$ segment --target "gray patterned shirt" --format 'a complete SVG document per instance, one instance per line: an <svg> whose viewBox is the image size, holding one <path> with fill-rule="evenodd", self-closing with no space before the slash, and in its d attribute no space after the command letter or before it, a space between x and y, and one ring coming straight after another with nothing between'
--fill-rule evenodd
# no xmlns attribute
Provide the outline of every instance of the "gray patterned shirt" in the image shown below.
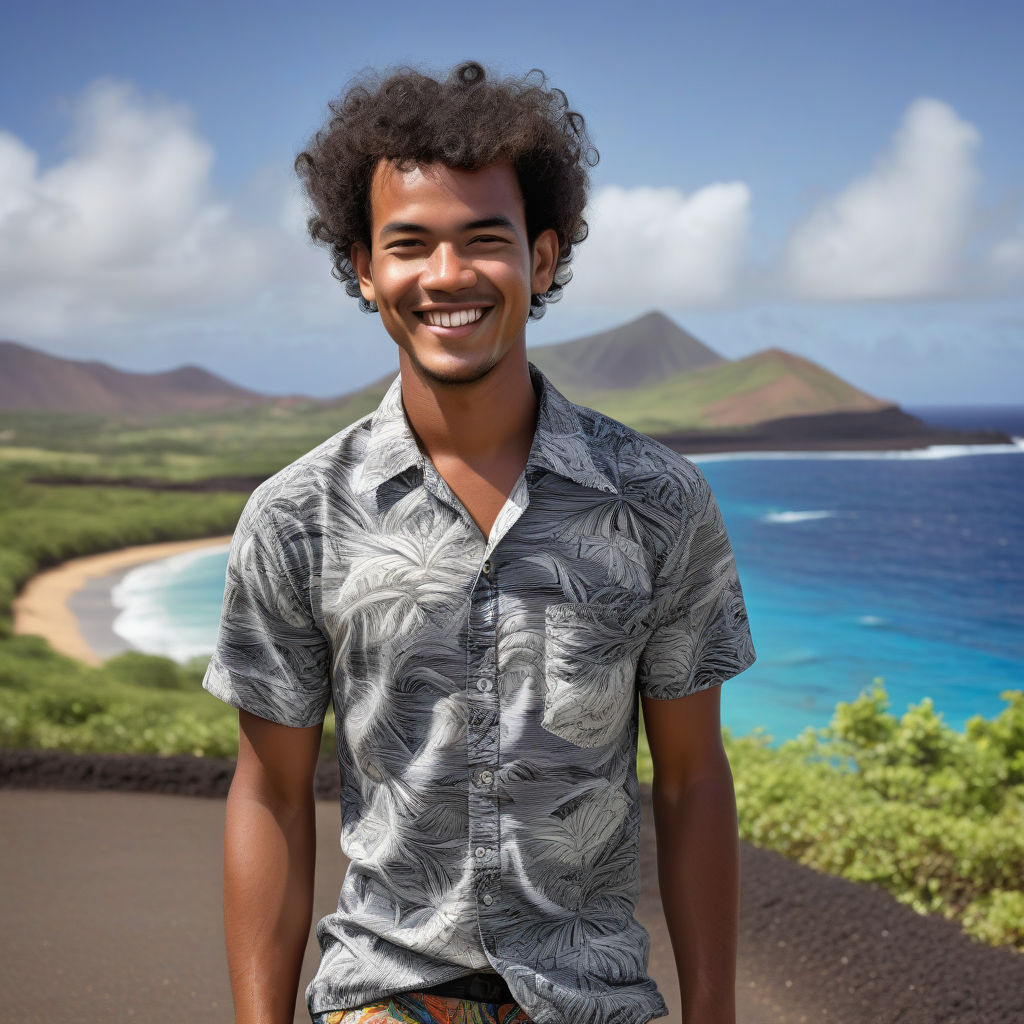
<svg viewBox="0 0 1024 1024"><path fill-rule="evenodd" d="M203 685L212 695L264 718L298 728L319 724L333 700L341 787L341 848L350 861L336 909L315 926L322 960L304 995L311 1014L346 1008L482 970L501 973L518 1002L538 1024L640 1024L669 1011L648 970L650 934L633 916L639 893L638 695L674 699L722 683L756 660L734 557L717 502L694 462L604 414L568 401L532 362L528 365L540 408L526 467L486 537L417 443L404 411L399 374L377 408L261 483L248 499L232 539L218 637Z"/></svg>

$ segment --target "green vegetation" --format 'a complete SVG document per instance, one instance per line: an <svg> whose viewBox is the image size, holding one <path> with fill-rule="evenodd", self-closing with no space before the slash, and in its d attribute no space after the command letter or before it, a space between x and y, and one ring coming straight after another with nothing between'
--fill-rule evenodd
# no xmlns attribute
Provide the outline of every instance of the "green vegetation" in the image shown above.
<svg viewBox="0 0 1024 1024"><path fill-rule="evenodd" d="M973 717L961 735L946 726L928 698L898 719L890 714L880 679L872 691L837 707L831 725L773 747L766 735L724 736L735 783L741 837L824 872L882 885L915 910L953 917L978 940L1024 951L1024 690L1007 690L1000 695L1010 705L992 720ZM12 635L11 601L21 584L42 568L78 556L140 543L231 533L246 498L245 494L170 492L111 486L48 486L28 483L27 474L53 469L48 452L76 451L75 444L36 415L17 459L0 450L0 747L232 757L237 755L237 711L200 688L207 658L180 665L169 659L135 653L119 654L96 669L55 653L42 638ZM276 448L242 458L240 445L254 425L240 414L237 425L215 441L196 425L194 437L178 435L178 450L153 444L151 473L174 479L186 469L174 459L193 458L186 471L268 474L319 441L296 429L287 445L277 423L264 431L279 442ZM144 430L131 441L111 435L96 472L125 471L147 448ZM638 752L638 778L650 783L653 767L643 731ZM332 755L335 742L333 712L329 709L320 750ZM84 435L91 429L80 416L74 425Z"/></svg>
<svg viewBox="0 0 1024 1024"><path fill-rule="evenodd" d="M232 532L246 496L228 492L191 493L115 486L50 487L26 482L18 472L0 470L0 637L11 635L11 602L20 585L41 569L75 557L138 544L211 536Z"/></svg>
<svg viewBox="0 0 1024 1024"><path fill-rule="evenodd" d="M709 417L707 410L719 401L735 396L741 397L767 387L784 376L786 371L782 365L762 362L734 364L727 362L670 376L655 384L627 389L588 390L584 393L565 392L571 400L596 409L643 432L654 434L685 430L721 429Z"/></svg>
<svg viewBox="0 0 1024 1024"><path fill-rule="evenodd" d="M301 401L268 403L208 413L179 414L165 417L136 418L69 413L0 411L0 481L10 472L112 478L142 477L177 482L197 481L216 476L268 476L376 407L383 395L384 387L371 386L335 402Z"/></svg>
<svg viewBox="0 0 1024 1024"><path fill-rule="evenodd" d="M11 748L35 748L90 752L167 754L189 753L198 756L230 757L237 755L237 715L231 708L213 699L201 687L206 658L181 666L167 658L126 653L108 660L102 668L95 669L54 653L44 639L17 635L0 644L0 746Z"/></svg>
<svg viewBox="0 0 1024 1024"><path fill-rule="evenodd" d="M991 721L975 715L960 734L945 725L928 697L898 718L887 712L888 702L882 679L876 679L871 691L838 705L828 728L811 729L773 749L765 736L725 737L733 770L741 836L755 845L772 848L821 872L880 885L917 911L959 919L963 928L979 940L1024 951L1024 690L1004 690L999 696L1010 705Z"/></svg>

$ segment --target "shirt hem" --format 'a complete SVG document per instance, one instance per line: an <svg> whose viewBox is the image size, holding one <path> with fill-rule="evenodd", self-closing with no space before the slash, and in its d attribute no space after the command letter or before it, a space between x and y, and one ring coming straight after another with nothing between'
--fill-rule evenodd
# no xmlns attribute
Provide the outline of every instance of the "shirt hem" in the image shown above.
<svg viewBox="0 0 1024 1024"><path fill-rule="evenodd" d="M202 684L202 688L223 702L269 721L295 728L306 728L321 724L326 716L326 711L318 718L307 721L296 721L269 715L267 706L247 699L229 682L234 674L213 657ZM275 686L265 680L238 675L239 677L261 685ZM280 687L275 687L280 692L293 693Z"/></svg>

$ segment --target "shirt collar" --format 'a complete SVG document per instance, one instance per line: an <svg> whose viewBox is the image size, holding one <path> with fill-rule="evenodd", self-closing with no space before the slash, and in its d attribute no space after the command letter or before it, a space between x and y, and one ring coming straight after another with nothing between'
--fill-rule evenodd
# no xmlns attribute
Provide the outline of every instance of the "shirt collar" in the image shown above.
<svg viewBox="0 0 1024 1024"><path fill-rule="evenodd" d="M583 429L576 405L568 400L533 363L527 362L539 405L537 424L526 467L528 475L531 469L544 469L582 485L617 494L617 486L596 467L592 452L593 438ZM389 386L380 404L371 416L369 441L354 488L357 493L369 491L414 465L423 470L424 458L406 416L401 394L401 373Z"/></svg>

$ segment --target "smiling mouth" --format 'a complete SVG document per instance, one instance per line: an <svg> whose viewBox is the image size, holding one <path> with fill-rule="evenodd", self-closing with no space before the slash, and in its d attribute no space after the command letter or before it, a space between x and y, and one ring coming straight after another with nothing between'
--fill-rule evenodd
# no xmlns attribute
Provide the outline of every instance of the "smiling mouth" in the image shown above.
<svg viewBox="0 0 1024 1024"><path fill-rule="evenodd" d="M420 311L416 314L429 326L452 328L466 326L480 320L486 313L490 307L476 307L468 309L446 311L442 310L426 310Z"/></svg>

